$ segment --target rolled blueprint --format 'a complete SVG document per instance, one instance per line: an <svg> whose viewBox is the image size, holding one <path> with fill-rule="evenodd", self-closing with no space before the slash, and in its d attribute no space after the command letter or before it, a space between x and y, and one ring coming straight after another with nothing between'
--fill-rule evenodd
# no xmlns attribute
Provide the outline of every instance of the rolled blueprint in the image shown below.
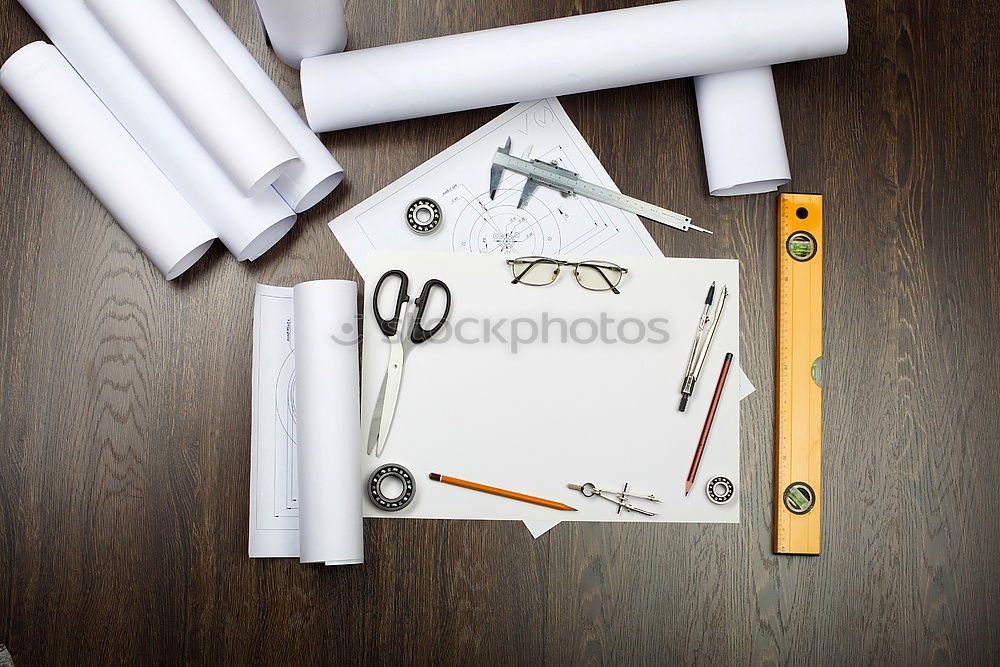
<svg viewBox="0 0 1000 667"><path fill-rule="evenodd" d="M86 0L89 6L108 31L235 183L247 194L258 194L271 185L298 155L185 14L173 0Z"/></svg>
<svg viewBox="0 0 1000 667"><path fill-rule="evenodd" d="M273 49L280 59L290 66L299 69L301 61L305 58L341 52L346 47L347 37L343 5L342 0L255 0L264 28Z"/></svg>
<svg viewBox="0 0 1000 667"><path fill-rule="evenodd" d="M94 16L83 0L19 0L53 43L102 101L238 260L256 259L285 235L295 221L295 214L272 187L248 198L230 179Z"/></svg>
<svg viewBox="0 0 1000 667"><path fill-rule="evenodd" d="M314 131L327 131L514 102L682 77L750 68L845 53L848 39L845 0L681 0L590 14L329 55L303 61L301 76L306 114Z"/></svg>
<svg viewBox="0 0 1000 667"><path fill-rule="evenodd" d="M360 377L357 335L357 286L354 282L338 280L320 280L295 285L293 329L296 373L295 387L297 422L300 561L332 564L363 563L362 499L364 492L361 476Z"/></svg>
<svg viewBox="0 0 1000 667"><path fill-rule="evenodd" d="M174 279L192 266L209 248L215 235L74 70L54 46L36 41L24 47L11 56L0 70L0 84L163 275L168 279Z"/></svg>
<svg viewBox="0 0 1000 667"><path fill-rule="evenodd" d="M779 110L770 66L745 70L696 76L694 80L710 193L719 197L770 192L789 182L790 175Z"/></svg>
<svg viewBox="0 0 1000 667"><path fill-rule="evenodd" d="M207 0L177 0L178 4L195 24L225 63L294 148L300 157L274 183L275 188L296 213L300 213L312 207L332 192L343 181L344 171L319 139L310 129L237 37L216 12Z"/></svg>

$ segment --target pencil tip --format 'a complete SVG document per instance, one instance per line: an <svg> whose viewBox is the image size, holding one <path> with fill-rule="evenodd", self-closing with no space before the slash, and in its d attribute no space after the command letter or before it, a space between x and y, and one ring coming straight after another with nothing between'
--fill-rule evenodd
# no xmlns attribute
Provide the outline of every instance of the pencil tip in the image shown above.
<svg viewBox="0 0 1000 667"><path fill-rule="evenodd" d="M437 473L431 473L429 474L429 478L434 481L440 481L441 477L441 475Z"/></svg>

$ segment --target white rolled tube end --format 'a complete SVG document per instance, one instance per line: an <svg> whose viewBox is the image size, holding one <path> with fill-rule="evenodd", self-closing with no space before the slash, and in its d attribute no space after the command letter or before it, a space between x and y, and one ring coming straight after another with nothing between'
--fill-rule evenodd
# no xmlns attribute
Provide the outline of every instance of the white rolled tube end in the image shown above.
<svg viewBox="0 0 1000 667"><path fill-rule="evenodd" d="M248 196L255 197L263 193L267 188L272 186L281 176L292 168L299 162L299 157L291 157L278 164L266 172L256 181L249 186L248 192Z"/></svg>
<svg viewBox="0 0 1000 667"><path fill-rule="evenodd" d="M279 221L267 228L252 241L237 257L238 261L254 261L260 257L269 250L283 238L293 226L296 220L296 215L293 214Z"/></svg>
<svg viewBox="0 0 1000 667"><path fill-rule="evenodd" d="M300 68L301 61L306 58L342 52L346 48L347 34L342 0L255 0L263 28L277 56L286 64L296 69Z"/></svg>
<svg viewBox="0 0 1000 667"><path fill-rule="evenodd" d="M780 187L790 183L790 178L775 178L736 184L730 187L722 187L710 190L710 195L724 197L766 193L775 191Z"/></svg>
<svg viewBox="0 0 1000 667"><path fill-rule="evenodd" d="M200 260L214 243L214 238L205 242L192 250L172 267L163 274L167 280L173 280L184 273Z"/></svg>
<svg viewBox="0 0 1000 667"><path fill-rule="evenodd" d="M301 213L311 208L327 197L330 193L340 185L344 178L344 172L342 169L324 177L316 183L308 188L292 201L287 202L296 213ZM276 185L280 186L285 184L284 180L280 180ZM292 188L281 188L283 192L288 192Z"/></svg>

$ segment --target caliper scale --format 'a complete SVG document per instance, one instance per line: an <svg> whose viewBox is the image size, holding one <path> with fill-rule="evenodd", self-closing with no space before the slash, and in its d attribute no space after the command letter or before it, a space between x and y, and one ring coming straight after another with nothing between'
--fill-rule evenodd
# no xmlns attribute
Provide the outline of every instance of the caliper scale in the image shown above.
<svg viewBox="0 0 1000 667"><path fill-rule="evenodd" d="M566 196L579 196L611 206L686 232L690 229L710 234L709 230L693 225L689 217L580 179L578 174L552 163L539 160L527 160L510 155L512 139L508 138L504 147L498 148L491 168L490 189L491 200L496 196L505 169L527 177L518 205L519 210L525 206L540 185L557 191Z"/></svg>

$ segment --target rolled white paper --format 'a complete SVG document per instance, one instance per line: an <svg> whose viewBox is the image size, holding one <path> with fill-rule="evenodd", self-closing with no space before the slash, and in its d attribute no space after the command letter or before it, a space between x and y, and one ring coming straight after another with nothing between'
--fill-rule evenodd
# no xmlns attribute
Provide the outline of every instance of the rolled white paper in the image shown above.
<svg viewBox="0 0 1000 667"><path fill-rule="evenodd" d="M778 63L845 53L848 39L845 0L679 0L638 7L590 14L342 53L303 60L301 76L307 120L315 131L327 131L488 106L676 78L771 65Z"/></svg>
<svg viewBox="0 0 1000 667"><path fill-rule="evenodd" d="M299 156L186 15L173 0L86 0L95 15L234 182L247 194L258 194L271 185Z"/></svg>
<svg viewBox="0 0 1000 667"><path fill-rule="evenodd" d="M360 377L357 335L357 284L351 281L321 280L302 283L294 287L293 331L296 369L296 404L297 422L300 560L304 562L323 562L329 565L363 563L363 548L361 458L360 411Z"/></svg>
<svg viewBox="0 0 1000 667"><path fill-rule="evenodd" d="M299 69L301 61L305 58L341 52L346 47L347 37L343 5L342 0L255 0L264 27L272 47L280 59L290 66Z"/></svg>
<svg viewBox="0 0 1000 667"><path fill-rule="evenodd" d="M82 0L18 0L84 80L210 227L238 260L255 259L277 242L294 224L295 214L272 187L248 198L230 179L99 22Z"/></svg>
<svg viewBox="0 0 1000 667"><path fill-rule="evenodd" d="M54 46L36 41L15 52L0 69L0 84L162 274L169 280L177 277L193 265L210 247L215 235L81 78Z"/></svg>
<svg viewBox="0 0 1000 667"><path fill-rule="evenodd" d="M273 186L296 213L300 213L312 207L332 192L343 181L344 171L319 139L309 128L281 92L207 0L177 0L178 4L195 24L225 63L295 149L300 158L278 177Z"/></svg>
<svg viewBox="0 0 1000 667"><path fill-rule="evenodd" d="M753 69L711 74L694 78L710 194L718 196L743 195L770 192L789 182L790 172L771 68L762 67Z"/></svg>

